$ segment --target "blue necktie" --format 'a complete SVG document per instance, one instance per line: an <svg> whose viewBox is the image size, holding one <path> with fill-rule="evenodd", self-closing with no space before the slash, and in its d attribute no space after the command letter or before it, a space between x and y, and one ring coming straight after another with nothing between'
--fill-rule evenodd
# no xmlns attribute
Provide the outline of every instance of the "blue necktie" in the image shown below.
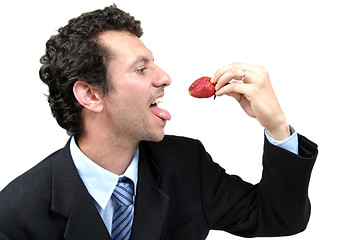
<svg viewBox="0 0 360 240"><path fill-rule="evenodd" d="M112 234L111 236L113 240L127 240L130 238L134 212L133 198L134 192L134 186L133 181L126 177L123 177L119 179L112 196L116 201L117 205L116 205L113 217L112 228Z"/></svg>

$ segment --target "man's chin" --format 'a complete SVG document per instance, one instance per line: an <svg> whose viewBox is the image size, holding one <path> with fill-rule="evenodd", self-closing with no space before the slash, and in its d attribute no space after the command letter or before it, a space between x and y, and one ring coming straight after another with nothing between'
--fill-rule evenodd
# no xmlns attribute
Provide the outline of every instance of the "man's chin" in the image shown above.
<svg viewBox="0 0 360 240"><path fill-rule="evenodd" d="M161 142L164 138L164 134L160 135L162 136L159 136L152 141L154 142Z"/></svg>
<svg viewBox="0 0 360 240"><path fill-rule="evenodd" d="M152 135L147 138L143 140L146 140L144 141L156 142L160 142L164 139L165 133L164 135L164 131L160 131L162 132L159 132L151 134Z"/></svg>

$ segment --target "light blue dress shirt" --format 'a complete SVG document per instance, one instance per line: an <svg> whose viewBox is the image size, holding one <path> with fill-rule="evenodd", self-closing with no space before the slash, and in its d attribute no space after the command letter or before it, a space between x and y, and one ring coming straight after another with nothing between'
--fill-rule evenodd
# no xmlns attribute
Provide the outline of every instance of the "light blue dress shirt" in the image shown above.
<svg viewBox="0 0 360 240"><path fill-rule="evenodd" d="M131 179L134 183L134 195L133 199L135 204L136 188L137 187L138 171L139 151L138 149L130 164L126 170L123 175L120 176L111 172L101 167L91 160L81 151L77 145L74 137L72 137L70 144L70 150L74 163L81 178L89 193L92 197L94 199L95 205L106 226L109 233L111 236L112 222L113 214L115 209L116 203L111 197L116 185L118 181L121 176L125 176Z"/></svg>
<svg viewBox="0 0 360 240"><path fill-rule="evenodd" d="M136 153L129 166L123 175L119 176L101 167L91 160L81 151L77 145L74 137L72 137L70 144L70 152L77 170L89 193L94 200L95 205L106 226L109 233L111 235L113 213L115 208L116 204L111 197L120 176L125 176L131 179L134 183L134 205L135 203L135 199L138 175L139 149ZM277 141L273 139L265 132L265 134L270 143L283 148L292 152L298 155L298 136L294 129L290 126L291 133L292 135L284 141Z"/></svg>

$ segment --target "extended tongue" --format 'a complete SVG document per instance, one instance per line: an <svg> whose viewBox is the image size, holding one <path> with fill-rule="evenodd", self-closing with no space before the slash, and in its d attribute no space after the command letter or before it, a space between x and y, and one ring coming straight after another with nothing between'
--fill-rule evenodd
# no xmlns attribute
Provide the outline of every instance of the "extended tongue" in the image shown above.
<svg viewBox="0 0 360 240"><path fill-rule="evenodd" d="M169 112L163 109L159 108L156 106L152 106L151 108L150 106L150 111L155 115L160 118L164 120L170 120L171 118L171 116Z"/></svg>

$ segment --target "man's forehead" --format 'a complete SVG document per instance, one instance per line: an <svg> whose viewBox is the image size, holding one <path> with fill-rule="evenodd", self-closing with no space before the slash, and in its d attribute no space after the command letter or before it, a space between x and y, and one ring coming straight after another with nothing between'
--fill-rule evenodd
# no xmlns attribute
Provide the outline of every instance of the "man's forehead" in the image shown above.
<svg viewBox="0 0 360 240"><path fill-rule="evenodd" d="M99 40L104 46L110 50L110 58L116 58L116 56L121 56L125 55L129 57L131 56L133 57L132 61L141 62L148 62L153 60L153 56L152 53L143 43L137 36L131 33L124 31L115 31L111 30L100 34L98 37Z"/></svg>

